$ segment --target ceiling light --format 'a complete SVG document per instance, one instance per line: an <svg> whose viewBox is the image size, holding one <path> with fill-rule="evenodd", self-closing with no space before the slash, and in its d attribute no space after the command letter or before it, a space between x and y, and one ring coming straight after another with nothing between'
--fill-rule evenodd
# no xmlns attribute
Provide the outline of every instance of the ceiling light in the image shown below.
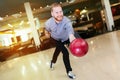
<svg viewBox="0 0 120 80"><path fill-rule="evenodd" d="M0 17L0 21L4 20L2 19L4 18Z"/></svg>

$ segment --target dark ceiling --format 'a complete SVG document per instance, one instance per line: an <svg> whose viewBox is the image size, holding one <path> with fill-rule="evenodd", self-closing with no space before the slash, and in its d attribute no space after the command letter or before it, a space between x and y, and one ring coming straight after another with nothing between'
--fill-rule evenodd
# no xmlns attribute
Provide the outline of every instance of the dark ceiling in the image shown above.
<svg viewBox="0 0 120 80"><path fill-rule="evenodd" d="M25 11L24 7L24 3L26 2L30 2L31 3L31 7L33 8L37 8L44 7L47 5L49 5L54 2L64 2L67 0L1 0L0 3L0 16L10 15L14 13L17 13L21 11Z"/></svg>
<svg viewBox="0 0 120 80"><path fill-rule="evenodd" d="M53 3L54 2L60 2L73 1L71 0L1 0L0 3L0 17L4 17L5 15L9 15L23 11L21 12L24 12L25 11L24 6L25 1L26 2L30 2L31 3L31 7L33 8L37 8L44 7L47 5L49 5ZM92 3L93 3L93 6L96 2L100 2L102 0L86 0L88 1ZM109 0L113 2L114 1L115 2L116 1L117 3L118 0ZM85 0L75 0L78 1L87 1Z"/></svg>
<svg viewBox="0 0 120 80"><path fill-rule="evenodd" d="M46 5L50 5L54 2L63 2L63 5L62 3L64 10L63 8L65 15L66 15L70 13L70 11L74 11L77 7L78 8L82 7L83 8L89 4L85 2L88 0L73 0L75 1L69 4L70 3L66 2L66 0L20 0L20 1L18 0L14 1L16 0L11 0L11 2L7 0L5 0L1 3L0 4L0 12L1 10L0 15L0 17L4 17L5 18L1 21L0 22L0 27L3 26L4 26L8 23L12 23L10 24L21 21L22 20L27 20L27 17L25 12L24 3L26 2L30 2L32 9L35 8L37 9L34 11L33 10L34 16L34 17L38 17L40 20L43 19L49 18L51 16L50 13L50 9L48 8L44 8L40 9L41 5L42 7L46 7ZM19 12L24 12L21 14L23 15L18 18L13 17L13 14L14 16L17 12L19 15ZM7 14L9 17L6 17ZM4 4L6 5L3 5Z"/></svg>
<svg viewBox="0 0 120 80"><path fill-rule="evenodd" d="M100 6L101 0L1 0L0 3L0 17L5 17L4 20L0 21L0 28L6 26L8 22L9 23L11 24L13 23L20 22L22 20L27 20L26 14L24 13L25 12L24 3L26 2L30 2L32 9L35 8L37 9L34 14L34 17L38 17L40 20L48 18L51 16L50 13L50 9L45 9L47 8L40 9L40 7L45 7L46 5L50 5L55 2L63 2L63 4L65 4L63 8L64 12L65 15L69 15L71 11L73 11L77 8L79 8L81 10L86 7L88 8L86 9L91 8L98 8ZM13 18L13 16L9 16L10 15L15 14L20 12L23 12L23 13L21 17L17 18ZM70 3L66 3L66 1L73 1L75 2L68 4ZM8 15L9 17L6 18L5 16ZM97 4L99 5L96 5Z"/></svg>

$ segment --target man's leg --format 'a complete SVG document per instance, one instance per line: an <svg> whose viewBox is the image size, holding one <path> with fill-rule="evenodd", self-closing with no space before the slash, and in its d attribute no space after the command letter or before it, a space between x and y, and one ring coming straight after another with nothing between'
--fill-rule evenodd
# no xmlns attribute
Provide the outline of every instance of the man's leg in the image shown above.
<svg viewBox="0 0 120 80"><path fill-rule="evenodd" d="M68 50L67 49L64 45L64 44L60 47L62 48L63 58L64 63L68 77L72 79L76 78L74 77L76 76L72 73L72 69L70 63Z"/></svg>
<svg viewBox="0 0 120 80"><path fill-rule="evenodd" d="M63 59L66 70L67 74L69 71L72 71L71 65L70 64L69 55L68 51L64 45L63 46L62 44L61 49L62 47Z"/></svg>
<svg viewBox="0 0 120 80"><path fill-rule="evenodd" d="M60 46L61 42L60 41L56 41L56 47L52 58L52 62L55 63L56 63L57 59L58 56L61 51L61 44Z"/></svg>
<svg viewBox="0 0 120 80"><path fill-rule="evenodd" d="M56 46L52 59L50 64L50 68L53 69L53 65L56 63L58 56L59 55L61 51L61 46L60 48L61 44L60 46L61 42L60 41L56 41Z"/></svg>

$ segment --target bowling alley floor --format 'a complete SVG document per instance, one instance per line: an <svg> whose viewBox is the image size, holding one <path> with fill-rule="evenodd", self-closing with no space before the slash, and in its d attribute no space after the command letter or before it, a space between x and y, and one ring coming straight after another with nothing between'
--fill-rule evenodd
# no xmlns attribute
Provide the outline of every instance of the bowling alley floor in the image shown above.
<svg viewBox="0 0 120 80"><path fill-rule="evenodd" d="M73 71L76 75L76 79L74 80L120 80L120 32L119 30L117 31L111 32L101 35L87 39L85 40L88 42L89 46L89 50L87 54L85 56L81 57L77 57L73 56L70 52L70 57L71 65L73 69ZM0 63L0 80L70 80L67 76L65 70L62 59L62 53L58 58L56 65L55 63L55 68L54 70L50 70L49 67L49 63L50 61L55 48L51 48L46 50L31 54L16 58L3 62Z"/></svg>

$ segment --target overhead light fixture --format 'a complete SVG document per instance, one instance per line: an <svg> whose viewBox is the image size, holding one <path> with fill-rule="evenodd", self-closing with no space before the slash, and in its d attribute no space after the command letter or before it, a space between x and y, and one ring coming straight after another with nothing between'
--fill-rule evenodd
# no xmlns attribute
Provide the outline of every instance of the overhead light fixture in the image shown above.
<svg viewBox="0 0 120 80"><path fill-rule="evenodd" d="M33 8L33 12L34 11L37 9Z"/></svg>
<svg viewBox="0 0 120 80"><path fill-rule="evenodd" d="M16 18L21 17L21 14L17 13L16 14L12 14L13 17Z"/></svg>
<svg viewBox="0 0 120 80"><path fill-rule="evenodd" d="M69 3L71 3L75 2L75 0L70 0Z"/></svg>
<svg viewBox="0 0 120 80"><path fill-rule="evenodd" d="M66 0L66 2L69 2L69 0Z"/></svg>
<svg viewBox="0 0 120 80"><path fill-rule="evenodd" d="M41 10L43 7L40 7Z"/></svg>
<svg viewBox="0 0 120 80"><path fill-rule="evenodd" d="M62 4L62 2L59 3Z"/></svg>
<svg viewBox="0 0 120 80"><path fill-rule="evenodd" d="M24 21L22 20L19 25L23 25Z"/></svg>
<svg viewBox="0 0 120 80"><path fill-rule="evenodd" d="M8 15L5 16L8 17Z"/></svg>
<svg viewBox="0 0 120 80"><path fill-rule="evenodd" d="M45 6L48 7L49 7L49 5Z"/></svg>
<svg viewBox="0 0 120 80"><path fill-rule="evenodd" d="M88 12L88 10L84 9L80 12L80 15L84 14Z"/></svg>
<svg viewBox="0 0 120 80"><path fill-rule="evenodd" d="M22 12L19 13L22 14Z"/></svg>
<svg viewBox="0 0 120 80"><path fill-rule="evenodd" d="M14 27L12 25L8 23L9 28L10 27Z"/></svg>
<svg viewBox="0 0 120 80"><path fill-rule="evenodd" d="M0 17L0 21L4 20L2 19L4 18Z"/></svg>

